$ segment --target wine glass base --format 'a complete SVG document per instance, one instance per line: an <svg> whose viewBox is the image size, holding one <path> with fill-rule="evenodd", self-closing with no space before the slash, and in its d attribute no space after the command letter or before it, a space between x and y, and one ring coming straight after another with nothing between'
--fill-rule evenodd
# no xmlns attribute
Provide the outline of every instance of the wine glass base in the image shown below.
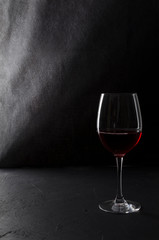
<svg viewBox="0 0 159 240"><path fill-rule="evenodd" d="M125 214L138 212L140 210L141 206L139 203L127 200L126 200L122 203L116 203L115 200L108 200L110 201L106 201L100 204L99 203L99 208L104 211L106 212L118 214Z"/></svg>

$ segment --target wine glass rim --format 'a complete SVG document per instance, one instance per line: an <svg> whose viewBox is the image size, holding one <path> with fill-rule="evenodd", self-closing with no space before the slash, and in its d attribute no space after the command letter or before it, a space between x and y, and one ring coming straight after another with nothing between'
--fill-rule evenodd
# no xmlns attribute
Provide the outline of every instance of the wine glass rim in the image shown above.
<svg viewBox="0 0 159 240"><path fill-rule="evenodd" d="M113 95L137 95L137 92L102 92L101 95L107 95L105 94L110 95L110 94Z"/></svg>

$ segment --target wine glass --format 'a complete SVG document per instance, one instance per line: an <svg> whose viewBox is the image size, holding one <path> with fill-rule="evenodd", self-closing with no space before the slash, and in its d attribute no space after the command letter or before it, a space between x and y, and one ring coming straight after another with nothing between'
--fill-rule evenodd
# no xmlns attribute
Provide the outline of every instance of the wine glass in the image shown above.
<svg viewBox="0 0 159 240"><path fill-rule="evenodd" d="M113 154L116 159L117 169L117 193L115 199L103 202L99 206L100 209L106 212L117 213L131 213L139 211L141 207L139 203L127 200L125 200L122 191L122 172L123 158L127 152L129 152L132 148L136 146L140 139L142 134L142 119L139 102L138 98L137 93L102 93L100 97L98 112L97 121L97 131L99 135L101 142L106 149Z"/></svg>

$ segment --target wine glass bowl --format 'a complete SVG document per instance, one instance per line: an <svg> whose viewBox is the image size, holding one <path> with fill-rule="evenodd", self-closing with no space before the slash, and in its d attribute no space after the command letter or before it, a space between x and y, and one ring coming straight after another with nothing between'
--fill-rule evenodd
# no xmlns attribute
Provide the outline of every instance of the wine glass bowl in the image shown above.
<svg viewBox="0 0 159 240"><path fill-rule="evenodd" d="M140 139L142 134L142 119L140 107L138 98L137 93L102 93L100 97L97 119L97 131L101 142L105 149L112 153L116 159L117 167L117 194L115 200L107 201L99 205L99 208L107 212L118 213L130 213L139 211L140 207L140 204L130 201L124 199L122 192L122 172L123 156L131 150L136 146Z"/></svg>

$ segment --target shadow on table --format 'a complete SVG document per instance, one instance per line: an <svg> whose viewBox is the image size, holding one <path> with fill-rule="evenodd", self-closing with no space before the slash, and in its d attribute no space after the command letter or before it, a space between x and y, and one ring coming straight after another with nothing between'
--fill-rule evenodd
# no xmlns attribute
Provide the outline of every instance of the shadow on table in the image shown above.
<svg viewBox="0 0 159 240"><path fill-rule="evenodd" d="M141 213L141 215L152 219L153 220L157 221L159 224L159 214L157 211L156 213L152 212L144 211L145 210L141 211L140 215Z"/></svg>

